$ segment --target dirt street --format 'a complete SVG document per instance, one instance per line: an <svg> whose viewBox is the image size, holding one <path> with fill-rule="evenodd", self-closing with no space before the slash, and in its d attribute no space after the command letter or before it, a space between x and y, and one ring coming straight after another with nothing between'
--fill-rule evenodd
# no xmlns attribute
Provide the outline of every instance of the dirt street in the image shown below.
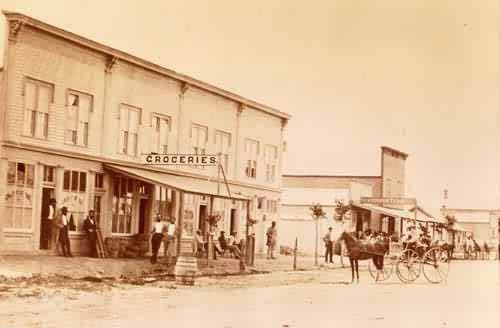
<svg viewBox="0 0 500 328"><path fill-rule="evenodd" d="M306 327L319 326L342 327L424 327L428 328L439 327L498 327L500 323L498 314L499 294L498 262L453 262L448 284L432 285L422 279L411 285L403 285L394 277L389 282L374 284L366 271L361 272L361 282L358 286L345 283L350 279L350 271L345 269L311 272L288 272L237 277L217 278L199 278L196 287L176 287L172 281L157 282L141 286L124 285L108 288L101 288L96 291L67 289L52 294L43 289L36 296L0 298L0 321L3 327L144 327L148 326L203 327Z"/></svg>

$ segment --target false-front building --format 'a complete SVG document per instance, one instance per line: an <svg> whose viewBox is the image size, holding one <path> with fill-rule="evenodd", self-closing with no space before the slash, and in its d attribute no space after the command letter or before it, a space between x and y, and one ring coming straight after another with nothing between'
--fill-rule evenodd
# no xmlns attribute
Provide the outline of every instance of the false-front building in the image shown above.
<svg viewBox="0 0 500 328"><path fill-rule="evenodd" d="M282 112L112 48L18 13L4 12L7 23L3 67L0 72L0 250L9 252L42 250L47 248L43 219L47 217L50 199L56 199L58 209L65 205L69 210L72 247L77 252L86 252L86 243L82 230L82 223L89 209L96 211L104 237L129 238L133 235L150 232L152 219L157 213L176 219L182 234L192 235L196 229L207 230L207 215L220 214L223 218L216 229L238 233L242 239L247 232L247 218L261 218L252 229L256 236L257 251L263 250L265 230L272 220L278 218L281 181L283 130L290 116ZM215 154L219 156L223 172L216 167L175 165L165 166L144 165L141 155L149 153L167 154Z"/></svg>

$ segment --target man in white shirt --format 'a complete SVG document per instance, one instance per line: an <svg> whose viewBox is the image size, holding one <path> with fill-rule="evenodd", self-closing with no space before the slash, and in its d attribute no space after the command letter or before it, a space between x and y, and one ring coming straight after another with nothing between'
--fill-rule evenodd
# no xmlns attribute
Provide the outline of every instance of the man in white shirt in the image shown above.
<svg viewBox="0 0 500 328"><path fill-rule="evenodd" d="M241 255L240 249L239 248L236 244L236 234L235 232L232 234L226 239L227 247L234 256L239 259Z"/></svg>
<svg viewBox="0 0 500 328"><path fill-rule="evenodd" d="M59 228L59 244L61 245L62 249L63 256L72 257L70 246L69 231L69 226L68 211L67 207L63 206L61 209L61 214L59 219L58 220L57 225Z"/></svg>
<svg viewBox="0 0 500 328"><path fill-rule="evenodd" d="M171 263L171 258L176 255L175 254L175 238L176 228L175 219L173 216L169 221L166 228L166 232L164 240L164 254L166 261L167 265Z"/></svg>
<svg viewBox="0 0 500 328"><path fill-rule="evenodd" d="M165 231L165 226L160 214L157 214L156 222L153 224L151 244L152 248L152 253L151 262L152 264L156 264L157 260L158 252L161 245L161 242L163 238L163 234Z"/></svg>
<svg viewBox="0 0 500 328"><path fill-rule="evenodd" d="M57 228L54 223L55 213L56 200L52 198L51 198L49 202L48 208L48 212L47 216L44 221L43 231L44 235L43 237L44 239L46 244L44 246L48 248L46 249L51 249L54 244L55 246L55 238L57 234Z"/></svg>

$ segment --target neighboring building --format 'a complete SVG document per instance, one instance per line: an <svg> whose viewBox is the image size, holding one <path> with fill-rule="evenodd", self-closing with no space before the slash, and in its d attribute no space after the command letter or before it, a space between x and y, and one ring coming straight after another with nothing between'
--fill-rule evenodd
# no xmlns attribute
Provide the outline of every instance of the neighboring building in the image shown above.
<svg viewBox="0 0 500 328"><path fill-rule="evenodd" d="M371 230L380 231L400 236L406 232L406 226L416 221L428 226L443 221L439 218L435 219L430 214L423 215L421 207L416 213L411 211L409 206L403 206L388 203L372 204L361 201L362 197L384 198L384 200L405 198L405 165L408 155L395 149L385 146L381 148L381 176L337 176L315 175L283 175L283 194L282 198L280 240L284 245L292 245L296 237L303 241L300 246L307 252L314 250L315 228L309 208L312 203L320 203L328 214L328 219L320 221L320 230L322 235L326 233L329 226L336 226L337 235L340 229L346 229L350 231L362 231ZM341 200L346 204L351 203L352 209L347 216L343 227L339 227L337 221L333 220L335 200Z"/></svg>
<svg viewBox="0 0 500 328"><path fill-rule="evenodd" d="M444 208L440 210L443 217L448 216L454 217L458 224L471 235L476 239L487 241L498 241L499 237L499 233L500 209L468 209L448 208Z"/></svg>
<svg viewBox="0 0 500 328"><path fill-rule="evenodd" d="M265 231L271 220L278 219L283 151L283 130L290 116L275 109L159 66L150 62L18 13L4 12L8 25L4 65L1 71L0 138L0 249L8 251L33 251L45 248L42 223L51 197L56 199L58 209L67 205L74 222L70 236L75 253L86 251L85 238L81 231L83 219L89 209L96 209L104 237L129 238L136 233L149 233L153 216L158 212L177 219L183 235L192 235L196 229L207 230L206 217L211 213L220 213L224 219L218 228L245 236L247 217L259 219L255 227L257 250L264 250ZM219 154L229 189L217 167L185 166L170 166L166 168L142 165L140 155L151 152L181 154ZM251 209L247 215L247 203Z"/></svg>

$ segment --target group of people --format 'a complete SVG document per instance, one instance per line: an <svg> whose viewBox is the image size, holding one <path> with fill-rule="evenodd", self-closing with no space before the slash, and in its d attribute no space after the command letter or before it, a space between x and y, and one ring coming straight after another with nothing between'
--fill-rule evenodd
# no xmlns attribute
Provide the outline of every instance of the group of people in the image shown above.
<svg viewBox="0 0 500 328"><path fill-rule="evenodd" d="M217 260L217 255L222 256L227 250L234 258L238 259L240 258L243 250L244 241L237 238L237 232L232 232L227 238L224 231L220 231L220 234L216 242L213 243L213 258ZM204 252L208 252L208 239L204 237L202 230L197 230L195 238L197 249L198 256Z"/></svg>
<svg viewBox="0 0 500 328"><path fill-rule="evenodd" d="M216 259L217 255L221 256L228 251L234 258L239 259L242 255L245 243L245 239L238 239L238 233L233 231L227 238L225 232L225 231L220 231L220 235L213 244L213 258ZM277 232L276 223L274 220L266 233L267 259L276 259L275 255L275 251L277 243ZM195 237L197 252L199 256L203 255L203 251L208 253L208 240L201 230L197 230Z"/></svg>
<svg viewBox="0 0 500 328"><path fill-rule="evenodd" d="M69 235L71 221L68 208L64 206L61 207L60 211L57 211L57 204L56 199L51 198L49 204L48 213L45 224L47 230L48 248L55 247L59 255L67 257L73 257L71 250L71 245ZM95 211L90 209L86 218L83 223L83 230L87 235L89 247L89 255L92 257L98 257L97 250L97 233L98 225L95 219Z"/></svg>
<svg viewBox="0 0 500 328"><path fill-rule="evenodd" d="M152 233L151 242L152 250L151 263L156 264L158 259L158 255L161 244L163 241L164 247L164 257L167 264L170 264L173 257L174 253L176 231L175 217L163 219L161 215L157 213L156 221L153 225L151 233Z"/></svg>

